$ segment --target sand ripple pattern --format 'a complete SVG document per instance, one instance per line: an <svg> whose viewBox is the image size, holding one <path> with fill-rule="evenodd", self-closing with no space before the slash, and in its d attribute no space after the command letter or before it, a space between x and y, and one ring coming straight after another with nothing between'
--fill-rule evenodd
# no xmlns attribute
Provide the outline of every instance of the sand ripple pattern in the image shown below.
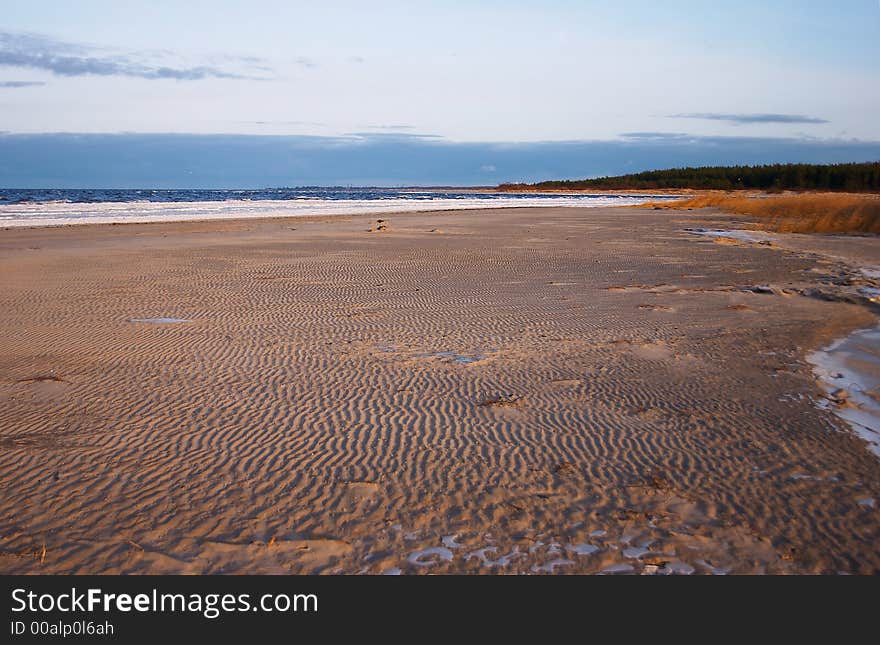
<svg viewBox="0 0 880 645"><path fill-rule="evenodd" d="M816 279L815 259L758 247L714 244L682 231L686 213L591 209L527 210L391 216L387 230L370 232L371 219L224 222L44 231L4 231L0 241L0 569L7 573L446 573L605 573L878 572L879 511L860 500L880 498L880 465L830 414L814 407L818 391L803 354L823 340L874 319L857 304L752 293L739 288L759 281L794 288ZM180 324L142 324L131 319L181 318Z"/></svg>

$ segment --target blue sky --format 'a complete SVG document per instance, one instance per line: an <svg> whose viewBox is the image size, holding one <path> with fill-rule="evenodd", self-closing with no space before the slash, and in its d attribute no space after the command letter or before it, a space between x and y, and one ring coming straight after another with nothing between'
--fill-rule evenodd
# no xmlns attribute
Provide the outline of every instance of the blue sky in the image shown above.
<svg viewBox="0 0 880 645"><path fill-rule="evenodd" d="M283 161L276 157L272 176L290 183L336 183L371 178L373 183L445 183L440 174L470 185L555 176L575 177L682 163L880 158L880 70L880 4L877 0L730 2L417 2L149 2L103 1L55 2L0 2L0 131L0 185L46 184L52 180L103 184L121 154L137 150L138 162L115 180L132 185L210 181L238 186L261 179L242 172L201 172L207 163L217 165L232 139L213 135L239 135L230 164L248 158L262 167L265 146L290 151ZM584 153L563 155L568 165L542 159L553 146L580 146ZM34 161L27 172L8 158L11 150ZM56 133L101 134L114 136L70 138Z"/></svg>

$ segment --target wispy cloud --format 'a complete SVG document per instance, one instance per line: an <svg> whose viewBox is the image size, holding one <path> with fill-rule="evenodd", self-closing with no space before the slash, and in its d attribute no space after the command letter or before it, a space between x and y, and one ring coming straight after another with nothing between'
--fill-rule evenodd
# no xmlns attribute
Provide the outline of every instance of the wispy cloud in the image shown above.
<svg viewBox="0 0 880 645"><path fill-rule="evenodd" d="M690 137L689 134L676 132L656 132L648 131L646 132L634 132L622 133L620 136L625 139L631 140L650 141L665 141L686 139Z"/></svg>
<svg viewBox="0 0 880 645"><path fill-rule="evenodd" d="M167 79L183 81L192 81L212 78L225 79L255 79L253 76L208 65L176 66L155 64L136 52L110 55L104 50L94 47L54 40L40 35L0 32L0 65L14 67L44 70L59 76L82 76L86 75L135 77L151 80Z"/></svg>
<svg viewBox="0 0 880 645"><path fill-rule="evenodd" d="M0 88L23 88L30 87L43 86L47 84L41 81L0 81Z"/></svg>
<svg viewBox="0 0 880 645"><path fill-rule="evenodd" d="M367 129L380 130L402 131L406 131L415 129L415 127L411 125L399 124L368 124L370 125L359 126Z"/></svg>
<svg viewBox="0 0 880 645"><path fill-rule="evenodd" d="M777 123L782 124L824 124L830 122L825 119L804 115L794 114L756 113L729 114L724 113L682 113L668 116L669 118L684 119L696 119L727 122L737 125Z"/></svg>
<svg viewBox="0 0 880 645"><path fill-rule="evenodd" d="M315 68L319 65L313 59L303 56L295 58L294 62L299 65L306 68L311 69Z"/></svg>
<svg viewBox="0 0 880 645"><path fill-rule="evenodd" d="M279 125L298 126L302 126L325 127L327 124L323 122L305 121L299 120L255 120L251 121L242 121L238 122L252 125L271 126Z"/></svg>

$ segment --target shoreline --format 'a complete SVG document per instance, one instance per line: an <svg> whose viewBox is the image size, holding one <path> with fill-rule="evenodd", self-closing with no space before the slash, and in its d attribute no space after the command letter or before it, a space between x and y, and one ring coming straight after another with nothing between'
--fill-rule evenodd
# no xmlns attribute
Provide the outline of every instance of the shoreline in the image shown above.
<svg viewBox="0 0 880 645"><path fill-rule="evenodd" d="M0 205L0 226L3 230L47 226L74 226L95 224L149 223L255 219L346 216L361 215L394 215L411 212L417 213L528 208L599 208L613 206L634 206L661 197L656 194L625 195L609 193L592 195L567 196L561 195L535 197L499 198L499 200L442 198L434 200L371 199L351 200L290 199L286 200L247 200L156 202L131 201L125 202L40 202L11 205ZM583 201L592 197L597 201Z"/></svg>
<svg viewBox="0 0 880 645"><path fill-rule="evenodd" d="M744 219L705 212L546 208L395 213L378 231L371 215L274 218L10 229L0 232L0 326L0 521L0 569L5 573L771 573L880 572L880 517L866 500L880 499L880 462L832 411L815 408L821 392L807 355L877 321L876 311L850 296L876 278L855 273L877 240L794 239L793 248L694 235L687 229L737 226ZM851 263L831 256L853 252Z"/></svg>

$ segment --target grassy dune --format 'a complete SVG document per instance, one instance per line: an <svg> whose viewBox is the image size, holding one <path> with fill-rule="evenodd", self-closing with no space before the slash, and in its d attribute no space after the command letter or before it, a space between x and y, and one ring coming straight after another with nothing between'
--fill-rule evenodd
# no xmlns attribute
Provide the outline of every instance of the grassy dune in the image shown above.
<svg viewBox="0 0 880 645"><path fill-rule="evenodd" d="M686 199L670 202L645 204L645 207L662 208L696 208L715 207L724 212L754 216L759 229L781 232L839 234L843 233L880 234L880 196L870 195L827 193L787 194L777 195L710 192Z"/></svg>

